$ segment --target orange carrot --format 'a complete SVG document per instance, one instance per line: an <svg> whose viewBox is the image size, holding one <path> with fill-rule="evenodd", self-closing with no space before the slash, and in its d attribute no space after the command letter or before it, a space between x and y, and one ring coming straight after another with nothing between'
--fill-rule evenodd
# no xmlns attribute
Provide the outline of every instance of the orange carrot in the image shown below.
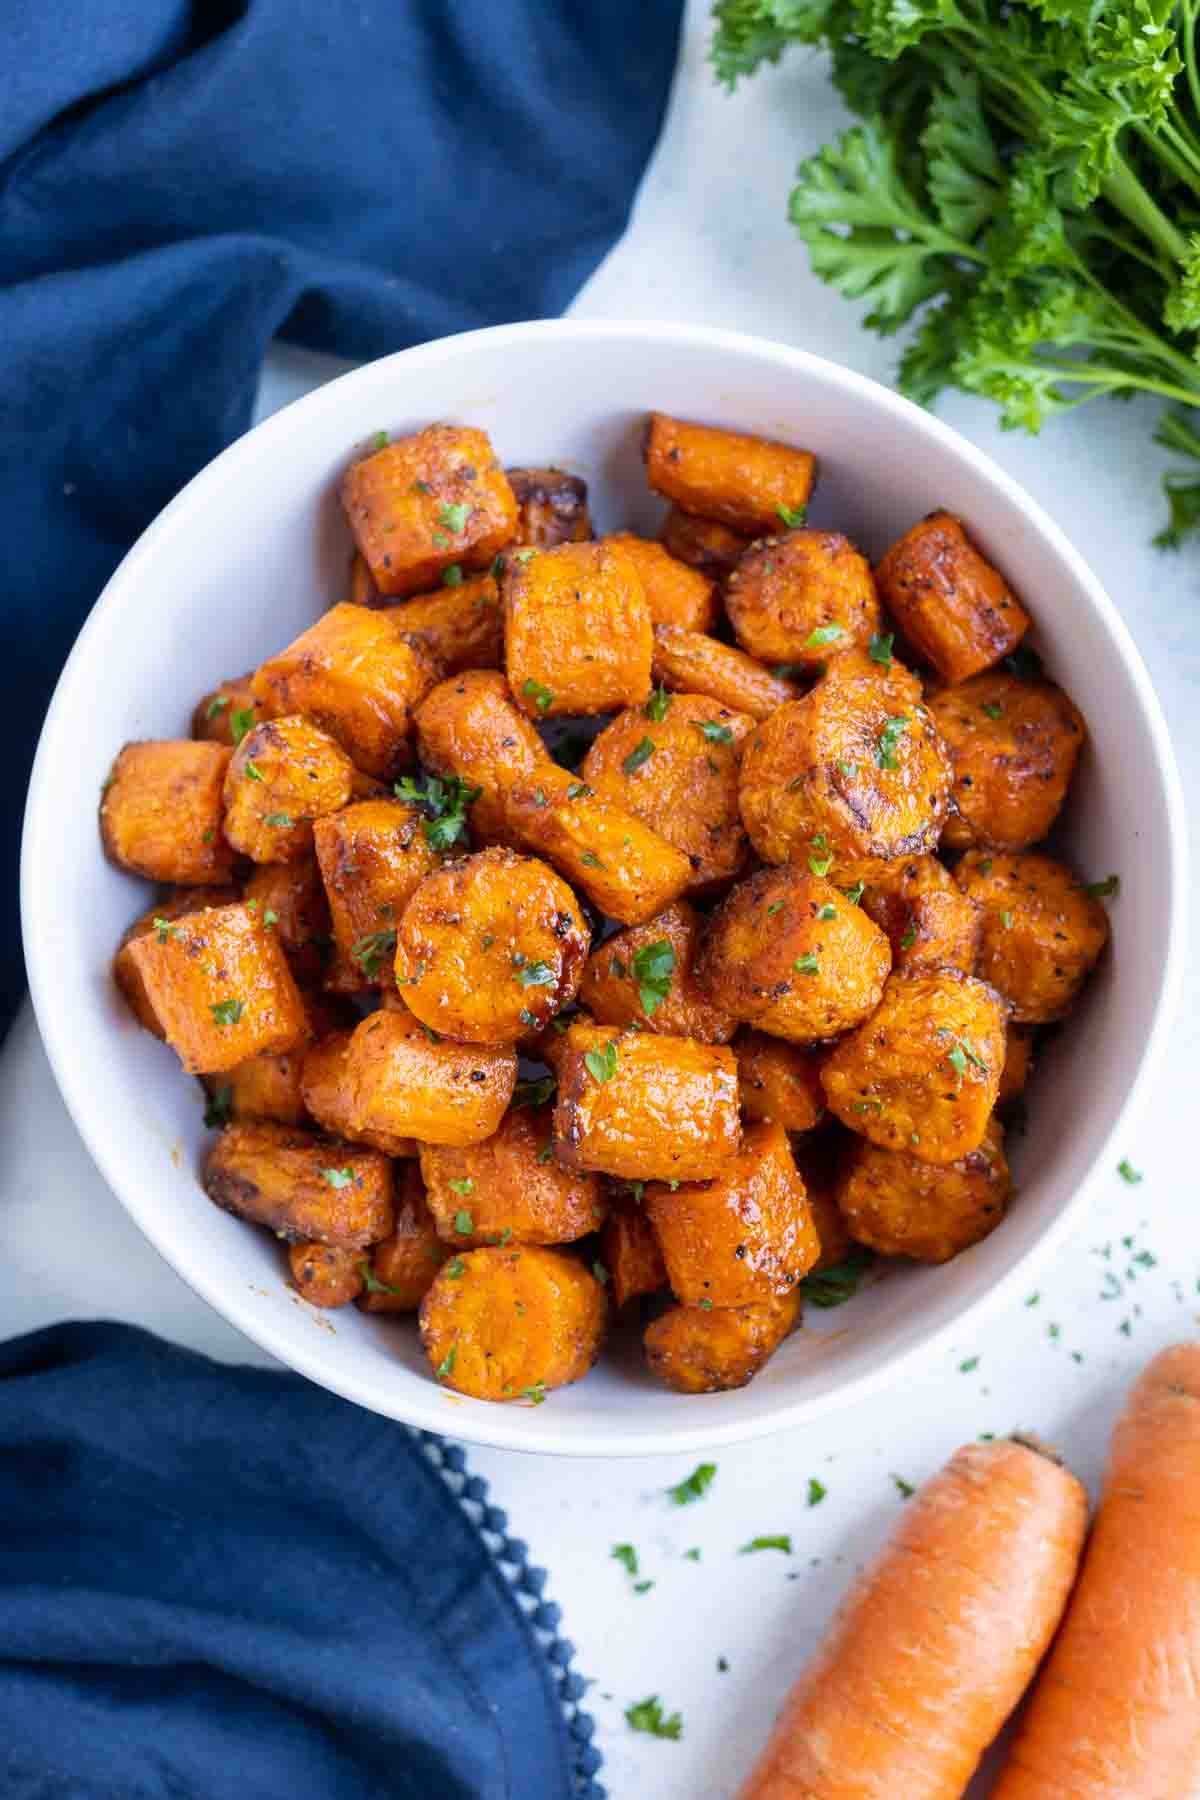
<svg viewBox="0 0 1200 1800"><path fill-rule="evenodd" d="M739 1800L959 1800L983 1753L1021 1697L1060 1620L1076 1569L1086 1523L1086 1496L1078 1481L1050 1458L1016 1441L998 1441L962 1447L906 1509L896 1533L844 1603L818 1652L789 1695L764 1754L740 1791Z"/></svg>
<svg viewBox="0 0 1200 1800"><path fill-rule="evenodd" d="M1112 1438L1105 1484L1079 1579L1058 1639L1038 1683L995 1794L998 1800L1191 1800L1200 1790L1200 1343L1194 1342L1167 1349L1153 1360L1132 1391Z"/></svg>

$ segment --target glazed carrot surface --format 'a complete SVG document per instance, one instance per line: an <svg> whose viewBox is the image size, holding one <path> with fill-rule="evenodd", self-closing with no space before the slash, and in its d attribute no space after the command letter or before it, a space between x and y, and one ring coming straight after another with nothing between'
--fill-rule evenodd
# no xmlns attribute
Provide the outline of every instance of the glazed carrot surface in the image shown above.
<svg viewBox="0 0 1200 1800"><path fill-rule="evenodd" d="M738 1794L738 1800L959 1800L983 1754L1023 1694L1060 1620L1078 1563L1086 1521L1086 1497L1080 1483L1054 1460L1021 1443L1005 1440L963 1446L907 1507L897 1530L840 1609L823 1643L785 1702L768 1745Z"/></svg>
<svg viewBox="0 0 1200 1800"><path fill-rule="evenodd" d="M995 1794L996 1800L1194 1800L1200 1785L1200 1342L1166 1349L1151 1362L1132 1391L1112 1436L1106 1479L1083 1566L1058 1640L1040 1677Z"/></svg>

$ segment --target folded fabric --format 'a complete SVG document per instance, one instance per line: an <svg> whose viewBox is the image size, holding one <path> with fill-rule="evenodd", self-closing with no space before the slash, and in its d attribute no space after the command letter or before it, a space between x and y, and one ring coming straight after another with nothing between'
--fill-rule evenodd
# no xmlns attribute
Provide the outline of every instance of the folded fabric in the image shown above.
<svg viewBox="0 0 1200 1800"><path fill-rule="evenodd" d="M272 335L361 359L452 331L561 311L622 230L635 187L659 130L676 53L681 0L608 0L592 7L567 0L413 0L367 7L358 0L7 0L0 13L5 102L0 121L0 514L5 550L1 694L9 793L22 794L45 706L66 652L96 595L129 544L185 481L248 424L263 353ZM0 840L0 1027L21 987L15 881L19 808L7 808ZM245 530L254 532L253 496L247 496Z"/></svg>
<svg viewBox="0 0 1200 1800"><path fill-rule="evenodd" d="M75 1323L0 1344L0 1788L6 1800L460 1800L598 1800L590 1721L577 1705L584 1683L570 1671L571 1647L556 1639L557 1609L540 1600L542 1579L477 1480L464 1477L462 1453L363 1411L290 1374L221 1366L124 1325Z"/></svg>

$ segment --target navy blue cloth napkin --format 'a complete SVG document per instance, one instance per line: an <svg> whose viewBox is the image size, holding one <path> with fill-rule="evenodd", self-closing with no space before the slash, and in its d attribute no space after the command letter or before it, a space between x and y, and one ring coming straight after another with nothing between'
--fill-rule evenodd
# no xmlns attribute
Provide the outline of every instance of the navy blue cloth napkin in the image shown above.
<svg viewBox="0 0 1200 1800"><path fill-rule="evenodd" d="M556 1637L557 1609L539 1600L542 1580L477 1479L464 1477L462 1453L363 1411L290 1374L221 1366L124 1325L74 1323L0 1345L0 1793L10 1800L597 1800L589 1718L573 1706L584 1685L570 1670L571 1648ZM487 1533L513 1580L501 1572L469 1512Z"/></svg>
<svg viewBox="0 0 1200 1800"><path fill-rule="evenodd" d="M363 360L463 328L559 313L623 230L636 184L659 131L676 53L681 0L190 0L5 0L0 9L0 540L4 548L0 689L6 792L0 851L0 1029L21 991L15 877L20 796L51 687L86 612L128 545L188 478L247 426L264 349L273 336Z"/></svg>

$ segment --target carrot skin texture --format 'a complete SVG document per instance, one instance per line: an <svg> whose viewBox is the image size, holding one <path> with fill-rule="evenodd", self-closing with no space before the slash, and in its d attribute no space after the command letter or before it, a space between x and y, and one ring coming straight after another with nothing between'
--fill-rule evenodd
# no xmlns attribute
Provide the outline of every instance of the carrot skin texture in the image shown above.
<svg viewBox="0 0 1200 1800"><path fill-rule="evenodd" d="M840 1609L822 1645L789 1695L766 1749L737 1800L960 1800L980 1758L1022 1695L1062 1616L1083 1543L1087 1506L1083 1487L1067 1470L1023 1444L1003 1440L964 1446L905 1509L894 1535Z"/></svg>
<svg viewBox="0 0 1200 1800"><path fill-rule="evenodd" d="M1142 1373L1112 1434L1106 1478L1084 1561L1060 1634L1036 1686L1011 1752L994 1791L994 1800L1186 1800L1200 1792L1200 1717L1196 1678L1200 1660L1200 1341L1164 1349Z"/></svg>

